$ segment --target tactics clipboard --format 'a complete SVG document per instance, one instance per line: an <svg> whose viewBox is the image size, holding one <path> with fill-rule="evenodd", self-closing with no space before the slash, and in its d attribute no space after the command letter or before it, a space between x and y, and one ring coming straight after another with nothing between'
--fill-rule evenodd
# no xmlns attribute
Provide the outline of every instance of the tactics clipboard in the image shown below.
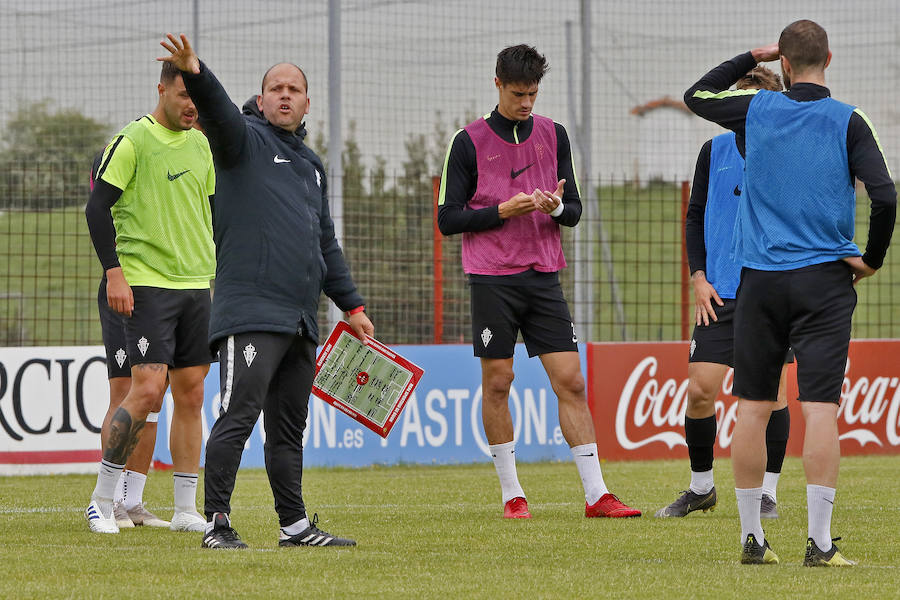
<svg viewBox="0 0 900 600"><path fill-rule="evenodd" d="M380 436L386 438L423 374L423 369L394 352L385 345L370 337L364 346L345 321L339 321L323 345L316 362L316 373L311 392Z"/></svg>

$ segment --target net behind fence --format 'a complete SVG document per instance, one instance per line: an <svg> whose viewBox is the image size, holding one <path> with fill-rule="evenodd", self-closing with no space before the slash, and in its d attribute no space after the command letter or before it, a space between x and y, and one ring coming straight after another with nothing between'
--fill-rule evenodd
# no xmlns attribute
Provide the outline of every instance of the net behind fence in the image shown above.
<svg viewBox="0 0 900 600"><path fill-rule="evenodd" d="M340 4L341 155L343 176L330 181L330 189L342 191L344 249L380 338L389 343L462 343L471 338L467 287L460 264L460 239L435 235L434 188L452 132L496 105L493 68L497 52L508 44L530 43L547 56L552 68L542 82L536 111L564 124L572 140L586 214L576 230L563 232L568 266L561 276L582 340L675 340L690 334L692 305L683 252L683 217L694 163L701 144L721 130L686 112L682 92L713 65L755 46L775 41L782 27L796 18L814 18L828 30L834 59L827 72L834 97L861 106L874 123L892 171L900 169L900 115L893 100L900 83L900 18L891 0L867 0L848 5L834 0L770 1L725 8L713 0L685 3L669 0L634 3L559 1L554 3L458 0L440 2L342 0ZM326 160L333 87L328 78L328 2L157 1L127 2L97 0L79 3L9 0L0 9L0 346L101 343L95 300L101 273L83 216L90 161L117 129L155 107L162 34L184 31L238 105L258 91L262 73L273 63L286 60L302 65L309 79L312 105L307 142ZM860 284L854 337L900 337L900 268L893 249L877 276ZM857 243L865 245L869 204L862 189L858 195Z"/></svg>

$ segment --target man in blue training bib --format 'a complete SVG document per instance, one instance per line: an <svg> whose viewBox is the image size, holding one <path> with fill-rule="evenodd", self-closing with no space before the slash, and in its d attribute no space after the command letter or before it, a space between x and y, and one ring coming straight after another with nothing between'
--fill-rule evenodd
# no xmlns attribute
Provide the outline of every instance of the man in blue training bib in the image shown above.
<svg viewBox="0 0 900 600"><path fill-rule="evenodd" d="M826 32L816 23L803 19L784 28L778 43L743 53L710 71L685 93L685 103L698 115L730 129L746 138L746 166L733 243L735 255L743 266L735 316L735 375L733 389L739 403L732 443L732 456L743 546L741 562L746 564L779 563L763 533L760 520L763 474L766 466L765 429L773 408L784 354L792 346L797 356L799 397L806 426L803 455L807 480L808 532L805 566L852 566L832 542L830 527L840 458L837 418L856 296L854 283L875 273L884 261L896 218L896 191L871 121L857 108L831 99L823 74L831 59ZM759 63L779 59L787 91L725 90ZM854 243L855 179L863 181L871 202L867 247L863 255Z"/></svg>

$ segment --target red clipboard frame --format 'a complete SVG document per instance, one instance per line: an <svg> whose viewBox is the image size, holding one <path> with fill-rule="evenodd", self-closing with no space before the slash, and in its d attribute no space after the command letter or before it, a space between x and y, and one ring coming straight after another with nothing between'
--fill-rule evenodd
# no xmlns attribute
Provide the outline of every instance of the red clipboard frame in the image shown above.
<svg viewBox="0 0 900 600"><path fill-rule="evenodd" d="M313 394L355 420L381 437L386 438L399 417L409 398L415 389L424 373L423 369L392 350L374 338L367 336L367 347L376 352L389 361L412 373L412 377L404 388L391 410L383 426L371 420L353 406L332 395L313 384L312 389ZM347 333L355 339L359 339L346 321L339 321L334 328L325 342L316 360L316 377L342 334Z"/></svg>

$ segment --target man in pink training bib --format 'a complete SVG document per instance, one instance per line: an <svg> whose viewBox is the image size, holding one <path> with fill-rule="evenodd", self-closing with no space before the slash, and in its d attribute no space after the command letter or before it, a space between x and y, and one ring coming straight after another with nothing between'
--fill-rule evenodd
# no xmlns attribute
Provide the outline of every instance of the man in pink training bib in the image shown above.
<svg viewBox="0 0 900 600"><path fill-rule="evenodd" d="M539 356L558 398L560 427L569 445L584 486L587 517L633 517L642 513L623 504L605 486L599 462L594 429L587 403L574 326L557 274L566 264L560 241L560 225L572 227L578 223L582 209L575 177L571 149L564 126L532 112L540 81L547 70L546 59L532 47L520 45L503 49L497 56L495 84L500 95L495 110L455 133L445 159L439 201L438 226L444 235L463 233L462 262L470 282L474 352L482 362L482 418L492 457L499 477L505 518L531 518L527 502L516 472L514 430L507 400L513 377L513 356L517 335L521 331L529 357Z"/></svg>

